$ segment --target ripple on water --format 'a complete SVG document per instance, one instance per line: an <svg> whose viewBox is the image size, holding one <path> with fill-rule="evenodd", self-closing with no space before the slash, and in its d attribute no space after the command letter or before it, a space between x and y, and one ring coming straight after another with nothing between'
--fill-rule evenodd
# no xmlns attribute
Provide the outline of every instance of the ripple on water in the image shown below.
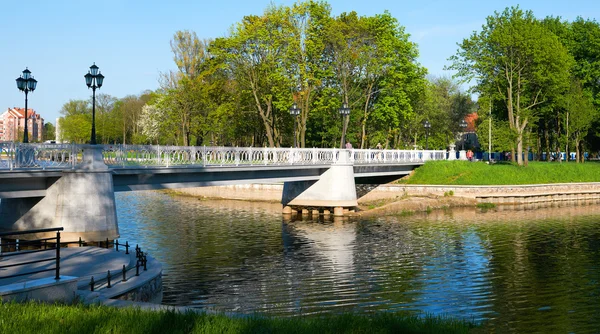
<svg viewBox="0 0 600 334"><path fill-rule="evenodd" d="M586 208L592 214L581 216L571 214L570 208L551 208L542 210L510 212L511 220L497 218L507 212L482 213L475 211L457 210L434 214L327 222L308 221L282 222L279 205L230 201L207 201L169 196L158 192L133 192L117 194L118 216L122 238L139 245L164 264L164 303L228 312L263 313L288 316L342 312L407 311L443 314L484 322L487 329L498 331L530 332L543 331L570 332L589 332L600 328L600 268L597 260L600 254L600 209Z"/></svg>

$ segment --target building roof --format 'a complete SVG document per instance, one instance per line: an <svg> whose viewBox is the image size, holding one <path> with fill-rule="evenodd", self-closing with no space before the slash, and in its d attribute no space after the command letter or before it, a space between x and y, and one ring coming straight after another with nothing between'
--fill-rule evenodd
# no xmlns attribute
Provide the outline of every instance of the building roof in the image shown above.
<svg viewBox="0 0 600 334"><path fill-rule="evenodd" d="M10 115L17 118L22 119L25 117L25 109L23 108L14 107L12 108L8 108L6 112L4 113L9 113L9 116ZM27 114L28 118L32 118L39 119L41 118L41 116L35 112L35 110L28 108L27 110Z"/></svg>

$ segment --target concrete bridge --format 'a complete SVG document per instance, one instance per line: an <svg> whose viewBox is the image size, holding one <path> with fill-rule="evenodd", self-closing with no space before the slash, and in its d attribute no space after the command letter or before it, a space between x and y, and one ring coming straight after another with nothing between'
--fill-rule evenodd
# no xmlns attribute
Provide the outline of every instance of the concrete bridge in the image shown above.
<svg viewBox="0 0 600 334"><path fill-rule="evenodd" d="M343 209L357 206L356 183L377 184L386 183L405 175L428 160L445 160L448 152L436 150L361 150L277 148L198 147L119 145L28 144L0 143L0 230L26 230L61 226L66 230L62 237L67 241L81 239L88 241L118 238L118 228L114 192L156 189L167 189L248 183L284 182L282 201L285 211L301 208L326 208L336 215L342 214Z"/></svg>

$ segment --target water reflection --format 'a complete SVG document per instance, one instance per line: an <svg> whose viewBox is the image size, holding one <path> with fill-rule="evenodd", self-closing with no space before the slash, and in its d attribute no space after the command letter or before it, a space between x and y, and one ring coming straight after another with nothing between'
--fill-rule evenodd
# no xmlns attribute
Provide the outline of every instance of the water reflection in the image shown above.
<svg viewBox="0 0 600 334"><path fill-rule="evenodd" d="M282 219L279 204L227 201L202 201L191 198L177 198L154 192L118 193L117 205L122 237L139 243L164 264L164 302L173 305L185 305L208 309L246 313L261 312L286 316L344 311L361 312L403 310L434 313L486 321L486 330L532 332L538 331L589 332L599 328L600 269L597 261L600 250L600 207L587 203L581 206L557 206L544 209L511 211L494 210L486 212L472 209L441 211L421 215L338 220L318 218Z"/></svg>

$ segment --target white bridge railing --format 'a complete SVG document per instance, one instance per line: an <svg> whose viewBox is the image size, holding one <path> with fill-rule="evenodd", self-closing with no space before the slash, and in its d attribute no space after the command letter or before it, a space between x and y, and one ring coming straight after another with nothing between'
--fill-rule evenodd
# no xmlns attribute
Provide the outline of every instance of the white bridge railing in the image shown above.
<svg viewBox="0 0 600 334"><path fill-rule="evenodd" d="M373 165L418 162L429 160L445 160L447 155L446 150L392 150L352 149L348 150L317 148L292 148L218 147L195 147L144 145L94 145L62 144L36 144L0 143L0 170L27 169L75 169L83 160L85 149L101 148L105 164L112 168L138 167L207 166L254 166L277 165L328 165L342 163L349 163L357 165Z"/></svg>

